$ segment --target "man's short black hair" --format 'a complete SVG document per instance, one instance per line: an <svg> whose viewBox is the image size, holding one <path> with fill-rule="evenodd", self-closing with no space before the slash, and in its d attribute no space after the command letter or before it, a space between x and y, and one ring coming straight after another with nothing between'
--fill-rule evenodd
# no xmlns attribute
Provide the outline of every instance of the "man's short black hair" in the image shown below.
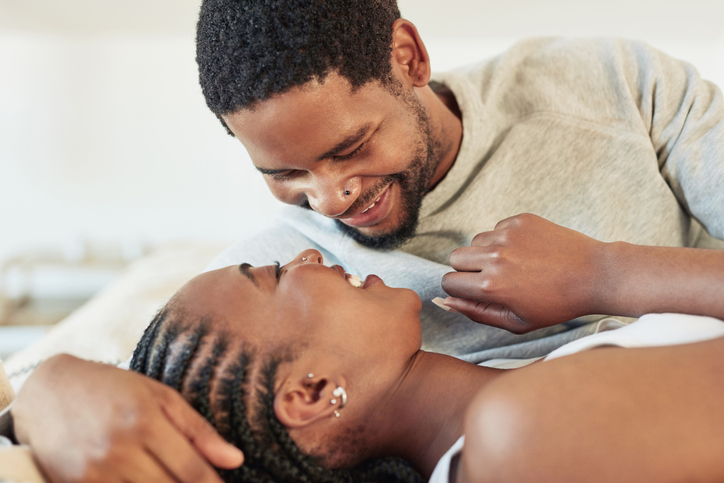
<svg viewBox="0 0 724 483"><path fill-rule="evenodd" d="M314 80L323 81L329 72L337 72L348 80L354 89L372 80L379 80L385 85L391 77L391 58L392 24L401 16L395 0L203 0L197 27L197 59L201 86L208 106L217 116L231 113L243 108L253 108L253 104Z"/></svg>

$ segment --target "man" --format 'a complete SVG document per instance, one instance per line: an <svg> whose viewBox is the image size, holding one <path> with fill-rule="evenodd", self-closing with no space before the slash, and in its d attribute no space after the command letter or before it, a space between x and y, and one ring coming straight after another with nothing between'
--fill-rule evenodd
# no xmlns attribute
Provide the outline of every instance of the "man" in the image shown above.
<svg viewBox="0 0 724 483"><path fill-rule="evenodd" d="M477 361L501 357L534 357L593 331L598 317L581 319L592 313L638 316L648 312L676 311L724 317L724 253L685 247L724 247L724 100L718 88L700 79L693 68L641 44L611 40L536 40L520 43L497 59L431 79L430 60L415 26L400 17L394 0L291 2L207 0L202 4L197 40L201 85L209 106L230 133L241 141L277 199L292 205L273 228L226 251L209 268L250 261L253 265L289 259L302 248L317 247L328 261L365 276L373 271L391 285L413 287L425 301L448 294L446 313L427 303L422 316L424 347ZM172 395L144 399L141 394L157 391L144 380L61 357L42 368L28 384L15 410L21 440L38 442L37 459L64 481L76 481L78 475L115 473L131 481L142 481L145 468L128 470L123 455L145 447L172 480L184 481L184 472L167 460L169 454L159 449L159 440L194 442L199 455L190 466L207 470L203 458L221 466L239 462L179 423L188 410ZM94 457L77 450L72 472L62 465L63 447L49 445L41 429L55 415L69 422L57 431L76 441L123 441L125 446L109 444ZM170 423L149 437L140 428L163 412ZM78 438L67 428L84 419L100 422ZM96 406L115 407L132 416L120 424L113 410L98 416ZM63 387L50 391L48 380L72 370ZM67 399L75 390L85 393L72 407Z"/></svg>

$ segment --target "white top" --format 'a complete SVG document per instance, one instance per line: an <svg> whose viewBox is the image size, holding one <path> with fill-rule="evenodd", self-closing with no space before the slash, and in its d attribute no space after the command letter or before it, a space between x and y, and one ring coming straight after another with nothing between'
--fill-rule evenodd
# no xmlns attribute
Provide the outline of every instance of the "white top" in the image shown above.
<svg viewBox="0 0 724 483"><path fill-rule="evenodd" d="M614 330L609 326L603 326L605 330L574 341L559 348L544 358L545 361L562 357L602 346L612 346L628 348L664 346L699 342L724 336L724 322L715 318L678 314L646 314L632 324ZM430 479L430 483L448 483L451 459L461 452L464 444L464 436L461 436L456 442L440 460L436 466ZM508 360L501 360L494 367L521 367ZM534 362L537 358L524 360L528 364Z"/></svg>

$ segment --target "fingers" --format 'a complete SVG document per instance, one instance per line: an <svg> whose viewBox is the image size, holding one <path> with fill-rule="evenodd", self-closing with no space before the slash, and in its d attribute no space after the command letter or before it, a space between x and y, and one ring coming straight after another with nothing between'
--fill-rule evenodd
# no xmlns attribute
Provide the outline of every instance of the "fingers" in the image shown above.
<svg viewBox="0 0 724 483"><path fill-rule="evenodd" d="M443 303L454 311L462 314L474 321L483 324L503 329L516 334L522 334L534 329L532 326L518 317L508 308L501 305L489 302L484 302L458 298L454 297L448 297Z"/></svg>
<svg viewBox="0 0 724 483"><path fill-rule="evenodd" d="M451 272L444 275L441 283L443 290L451 296L463 299L468 299L486 302L491 301L490 293L494 288L491 280L482 276L480 272Z"/></svg>
<svg viewBox="0 0 724 483"><path fill-rule="evenodd" d="M491 246L474 246L470 247L464 247L456 249L451 253L450 260L450 265L456 270L463 272L480 272L483 268L500 259L500 251L499 247Z"/></svg>
<svg viewBox="0 0 724 483"><path fill-rule="evenodd" d="M162 408L171 424L195 447L197 451L213 465L219 468L230 469L239 467L243 462L243 455L240 450L223 439L209 423L185 401L181 395L169 388L159 383L158 389Z"/></svg>
<svg viewBox="0 0 724 483"><path fill-rule="evenodd" d="M124 475L121 479L122 481L133 482L176 483L184 480L179 480L173 477L164 469L164 465L160 462L151 454L145 451L143 451L131 457L127 458ZM104 475L95 481L107 481L108 475Z"/></svg>
<svg viewBox="0 0 724 483"><path fill-rule="evenodd" d="M173 424L160 418L149 431L149 436L145 443L147 452L151 455L158 470L165 469L171 481L186 483L223 483L215 470L196 449L189 440L184 437ZM137 481L156 481L153 477Z"/></svg>

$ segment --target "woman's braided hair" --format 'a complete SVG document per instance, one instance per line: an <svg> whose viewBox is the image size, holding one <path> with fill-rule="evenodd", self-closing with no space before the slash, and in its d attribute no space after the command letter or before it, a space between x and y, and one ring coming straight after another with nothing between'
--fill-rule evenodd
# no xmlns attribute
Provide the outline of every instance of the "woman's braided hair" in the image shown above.
<svg viewBox="0 0 724 483"><path fill-rule="evenodd" d="M385 458L370 460L352 469L328 469L323 467L317 458L305 454L298 448L274 413L274 386L277 370L282 358L273 355L259 356L242 342L235 351L223 334L214 334L209 330L210 320L202 320L194 324L187 320L184 312L168 306L158 313L144 333L133 354L131 369L160 381L181 392L193 407L217 428L221 435L244 452L245 462L241 467L233 470L220 470L219 474L227 482L316 482L327 483L346 482L420 482L425 481L407 461L397 458Z"/></svg>

